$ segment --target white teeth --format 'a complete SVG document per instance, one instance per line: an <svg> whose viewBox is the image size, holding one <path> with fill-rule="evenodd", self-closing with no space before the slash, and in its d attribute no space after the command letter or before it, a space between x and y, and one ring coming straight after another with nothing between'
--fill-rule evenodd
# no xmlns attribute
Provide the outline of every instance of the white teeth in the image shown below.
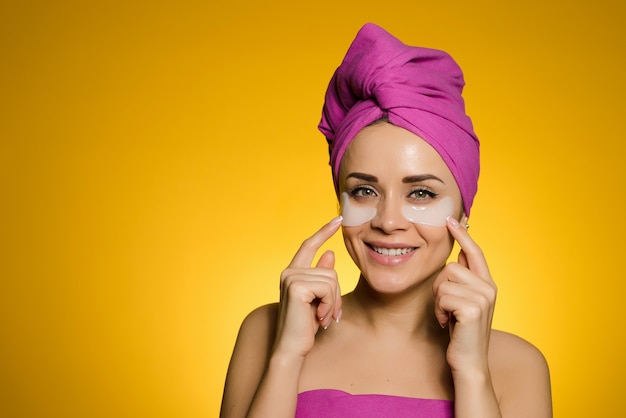
<svg viewBox="0 0 626 418"><path fill-rule="evenodd" d="M376 247L372 247L376 252L382 255L389 256L395 256L404 255L415 250L415 248L399 248L393 249Z"/></svg>

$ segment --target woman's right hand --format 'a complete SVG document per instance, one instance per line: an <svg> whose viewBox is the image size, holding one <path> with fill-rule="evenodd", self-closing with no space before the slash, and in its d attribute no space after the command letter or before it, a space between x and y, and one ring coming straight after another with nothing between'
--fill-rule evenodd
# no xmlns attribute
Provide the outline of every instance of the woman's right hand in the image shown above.
<svg viewBox="0 0 626 418"><path fill-rule="evenodd" d="M334 268L335 259L333 251L327 251L321 256L316 265L311 267L316 253L325 242L337 232L341 224L342 218L336 217L303 243L287 268L281 273L280 286L280 300L276 336L273 353L289 356L306 356L312 349L319 327L327 328L333 320L339 321L341 314L342 300L336 272Z"/></svg>

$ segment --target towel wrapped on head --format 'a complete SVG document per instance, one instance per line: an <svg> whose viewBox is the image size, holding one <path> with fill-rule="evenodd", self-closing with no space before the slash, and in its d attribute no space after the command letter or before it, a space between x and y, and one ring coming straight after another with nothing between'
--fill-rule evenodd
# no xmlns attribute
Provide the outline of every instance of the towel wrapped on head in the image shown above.
<svg viewBox="0 0 626 418"><path fill-rule="evenodd" d="M333 178L337 190L339 169L342 158L350 142L361 129L384 117L392 124L408 130L423 139L439 153L453 175L460 190L465 212L468 216L476 193L479 173L479 142L473 130L471 119L466 115L462 93L464 82L462 71L450 55L443 51L406 45L379 26L369 23L361 28L351 45L342 63L335 72L327 89L321 122L318 127L328 141Z"/></svg>

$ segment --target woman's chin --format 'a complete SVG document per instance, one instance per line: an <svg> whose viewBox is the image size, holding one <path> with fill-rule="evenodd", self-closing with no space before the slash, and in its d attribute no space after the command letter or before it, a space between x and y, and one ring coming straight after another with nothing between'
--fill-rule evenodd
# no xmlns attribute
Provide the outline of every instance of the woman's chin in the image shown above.
<svg viewBox="0 0 626 418"><path fill-rule="evenodd" d="M369 288L375 292L380 294L391 295L395 295L402 294L413 288L420 283L420 280L411 280L404 274L394 274L386 271L384 274L378 273L374 273L362 276L362 280L365 280Z"/></svg>

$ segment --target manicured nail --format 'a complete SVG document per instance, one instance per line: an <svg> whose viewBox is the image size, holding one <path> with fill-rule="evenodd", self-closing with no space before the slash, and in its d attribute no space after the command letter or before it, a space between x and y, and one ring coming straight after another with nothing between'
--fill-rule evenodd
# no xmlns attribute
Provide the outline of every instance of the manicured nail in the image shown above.
<svg viewBox="0 0 626 418"><path fill-rule="evenodd" d="M336 323L339 323L341 319L342 315L342 309L340 309L337 316L336 321Z"/></svg>
<svg viewBox="0 0 626 418"><path fill-rule="evenodd" d="M451 226L455 228L458 228L460 225L456 219L454 217L450 216L447 219Z"/></svg>
<svg viewBox="0 0 626 418"><path fill-rule="evenodd" d="M321 322L321 324L324 330L328 329L328 328L332 322L332 318L328 317L325 321Z"/></svg>
<svg viewBox="0 0 626 418"><path fill-rule="evenodd" d="M334 227L342 223L343 217L341 216L337 216L331 220L329 224Z"/></svg>

